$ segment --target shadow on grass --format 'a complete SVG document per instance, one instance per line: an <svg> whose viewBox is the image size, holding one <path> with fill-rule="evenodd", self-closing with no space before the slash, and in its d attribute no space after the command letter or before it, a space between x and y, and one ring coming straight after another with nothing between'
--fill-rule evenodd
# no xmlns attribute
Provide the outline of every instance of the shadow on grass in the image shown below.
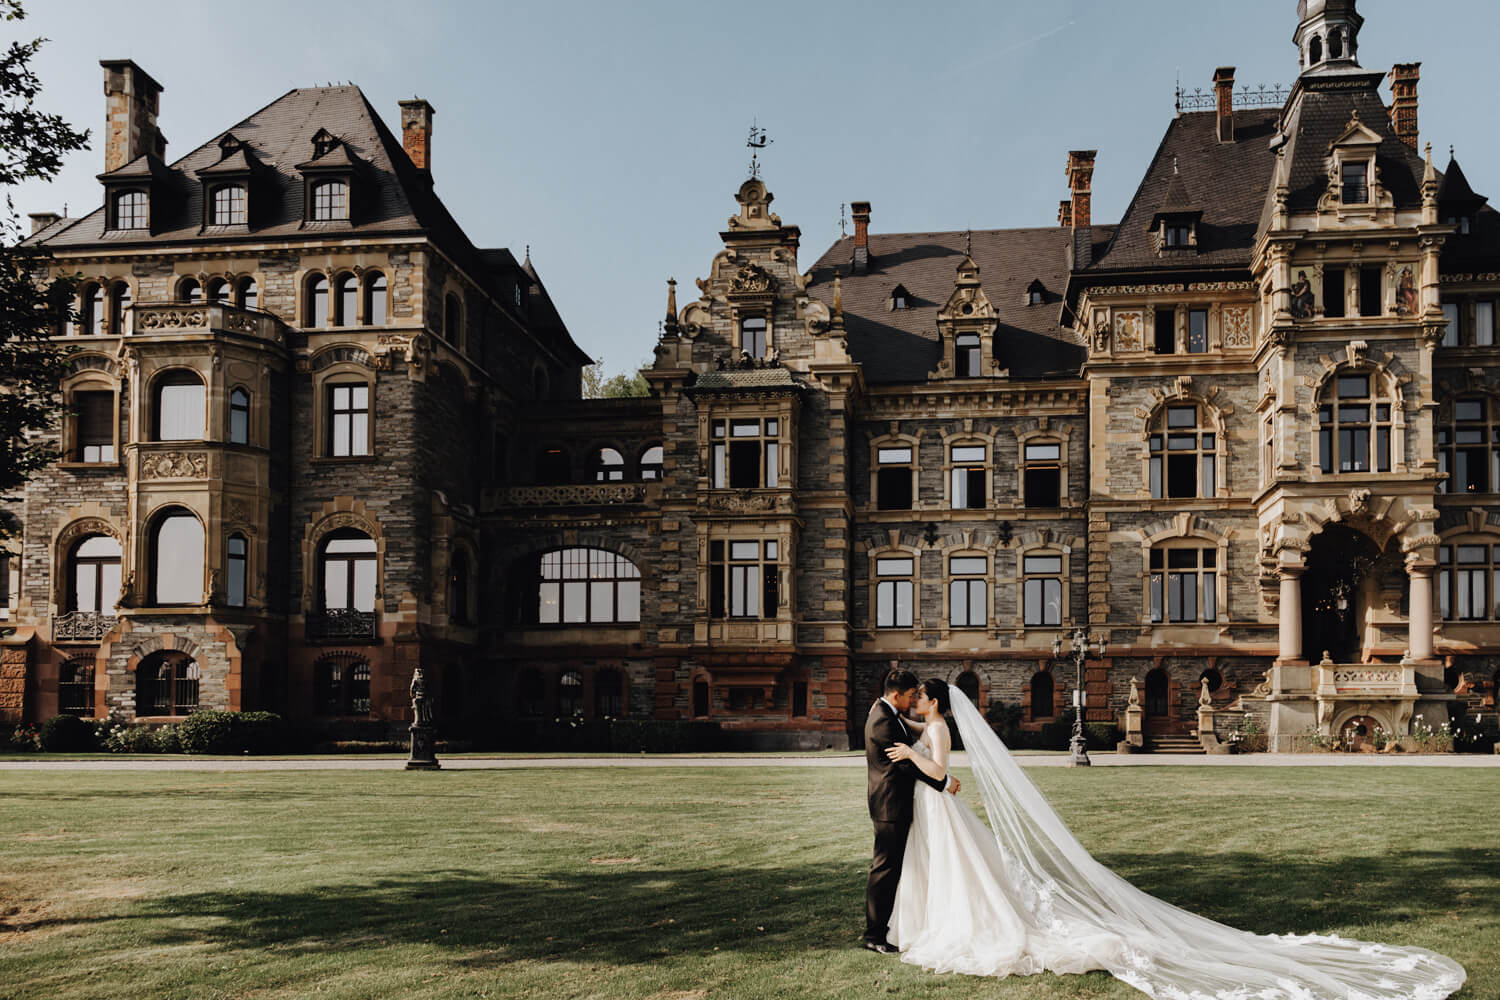
<svg viewBox="0 0 1500 1000"><path fill-rule="evenodd" d="M272 949L282 953L394 945L433 945L463 953L454 957L466 966L570 958L625 964L649 962L665 956L711 952L774 953L853 947L862 923L864 869L855 864L754 869L653 870L582 862L575 871L545 870L519 881L500 881L473 871L451 870L286 891L190 893L143 901L101 921L142 918L159 923L150 933L157 944L204 943L231 949ZM1308 933L1375 920L1440 921L1453 907L1458 892L1500 879L1500 863L1476 849L1306 861L1241 854L1200 856L1195 854L1114 855L1103 859L1138 886L1203 915L1257 933Z"/></svg>

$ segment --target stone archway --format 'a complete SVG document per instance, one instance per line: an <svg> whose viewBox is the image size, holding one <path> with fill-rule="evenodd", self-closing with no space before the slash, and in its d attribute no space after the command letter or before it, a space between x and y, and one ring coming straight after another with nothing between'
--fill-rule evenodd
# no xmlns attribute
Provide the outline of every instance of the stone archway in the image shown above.
<svg viewBox="0 0 1500 1000"><path fill-rule="evenodd" d="M1334 662L1348 663L1361 661L1364 644L1363 623L1375 595L1371 585L1378 585L1377 565L1381 562L1382 548L1366 533L1342 523L1329 524L1310 540L1302 583L1302 657L1313 663L1319 662L1326 651Z"/></svg>

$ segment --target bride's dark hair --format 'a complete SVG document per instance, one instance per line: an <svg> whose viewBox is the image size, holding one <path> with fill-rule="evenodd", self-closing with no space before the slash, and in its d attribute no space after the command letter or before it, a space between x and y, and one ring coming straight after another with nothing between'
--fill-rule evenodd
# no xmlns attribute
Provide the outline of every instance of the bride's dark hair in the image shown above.
<svg viewBox="0 0 1500 1000"><path fill-rule="evenodd" d="M922 682L923 689L927 696L937 703L940 713L947 716L951 709L948 687L946 682L936 678L931 678Z"/></svg>

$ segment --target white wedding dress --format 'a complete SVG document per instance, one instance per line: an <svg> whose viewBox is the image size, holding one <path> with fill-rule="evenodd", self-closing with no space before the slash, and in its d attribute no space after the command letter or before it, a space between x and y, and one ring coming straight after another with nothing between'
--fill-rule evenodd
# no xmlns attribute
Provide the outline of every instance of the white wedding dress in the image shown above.
<svg viewBox="0 0 1500 1000"><path fill-rule="evenodd" d="M888 936L905 961L938 971L997 976L1082 972L1103 969L1156 1000L1443 1000L1462 986L1467 975L1458 963L1431 951L1362 942L1325 935L1254 935L1187 912L1140 891L1094 860L1072 835L963 693L949 686L952 707L990 823L989 827L958 798L917 783L913 819ZM931 757L925 734L916 749Z"/></svg>

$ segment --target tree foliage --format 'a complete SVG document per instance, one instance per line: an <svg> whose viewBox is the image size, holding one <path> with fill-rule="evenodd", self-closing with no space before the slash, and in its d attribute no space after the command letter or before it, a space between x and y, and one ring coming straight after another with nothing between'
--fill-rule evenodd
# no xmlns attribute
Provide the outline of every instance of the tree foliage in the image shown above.
<svg viewBox="0 0 1500 1000"><path fill-rule="evenodd" d="M649 386L646 380L638 371L631 373L618 373L606 376L604 366L603 358L582 370L582 396L586 399L641 397L649 396Z"/></svg>
<svg viewBox="0 0 1500 1000"><path fill-rule="evenodd" d="M66 154L87 147L88 132L75 130L60 117L40 111L35 104L42 86L30 63L45 40L37 39L27 42L13 41L0 59L0 185L7 187L6 210L0 224L0 380L0 501L11 502L30 474L57 457L52 445L37 436L52 427L57 417L57 389L66 361L66 350L49 338L71 315L76 280L51 276L50 258L40 249L20 245L25 237L8 189L21 181L54 179ZM16 22L26 16L21 0L0 0L0 18ZM14 531L15 521L0 508L0 539Z"/></svg>

